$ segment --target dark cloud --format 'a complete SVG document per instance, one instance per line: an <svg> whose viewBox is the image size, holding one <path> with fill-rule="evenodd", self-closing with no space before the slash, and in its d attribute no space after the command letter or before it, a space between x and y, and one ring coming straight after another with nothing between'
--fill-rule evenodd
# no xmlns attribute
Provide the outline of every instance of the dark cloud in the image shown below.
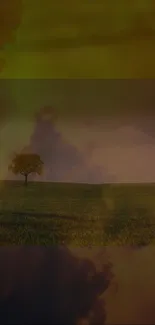
<svg viewBox="0 0 155 325"><path fill-rule="evenodd" d="M0 247L0 323L3 324L66 324L88 324L92 325L114 324L154 324L155 320L154 302L155 294L155 286L154 275L155 265L153 257L155 252L154 246L149 246L142 249L136 249L136 247L95 247L91 250L87 248L72 248L72 252L68 249L64 247L35 247L18 246L14 247ZM107 262L110 258L112 266ZM84 318L87 322L81 322Z"/></svg>
<svg viewBox="0 0 155 325"><path fill-rule="evenodd" d="M105 318L106 317L103 299L102 306L98 297L110 286L111 276L111 270L105 267L105 271L97 272L95 265L90 260L78 258L71 253L67 248L63 247L48 248L38 247L7 247L1 248L0 251L0 305L0 324L68 324L72 325L77 323L80 319L89 318L89 312L92 311L94 315L93 320L96 324L104 324ZM95 317L98 322L95 322Z"/></svg>

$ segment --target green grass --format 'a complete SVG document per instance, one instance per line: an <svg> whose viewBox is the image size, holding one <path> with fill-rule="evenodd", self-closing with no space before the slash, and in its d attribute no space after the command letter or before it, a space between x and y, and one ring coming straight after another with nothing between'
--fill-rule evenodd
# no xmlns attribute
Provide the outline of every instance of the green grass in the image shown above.
<svg viewBox="0 0 155 325"><path fill-rule="evenodd" d="M89 246L112 245L129 245L140 246L154 243L155 233L155 184L138 185L134 184L128 185L98 185L76 184L46 183L30 183L26 189L21 182L1 182L0 187L0 245L18 245L22 244L29 245L53 245L63 243L68 245Z"/></svg>

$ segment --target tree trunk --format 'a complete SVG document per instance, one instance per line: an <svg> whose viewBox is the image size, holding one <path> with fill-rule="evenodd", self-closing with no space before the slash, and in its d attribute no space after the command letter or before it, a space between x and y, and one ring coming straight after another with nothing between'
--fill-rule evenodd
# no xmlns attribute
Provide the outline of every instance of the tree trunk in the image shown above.
<svg viewBox="0 0 155 325"><path fill-rule="evenodd" d="M28 176L29 175L25 174L25 180L24 185L27 186L28 184Z"/></svg>

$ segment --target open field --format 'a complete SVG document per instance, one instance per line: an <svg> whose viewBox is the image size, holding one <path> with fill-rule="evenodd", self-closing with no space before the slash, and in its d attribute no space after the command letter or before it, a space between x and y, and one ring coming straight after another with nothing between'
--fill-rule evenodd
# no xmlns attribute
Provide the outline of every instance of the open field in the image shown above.
<svg viewBox="0 0 155 325"><path fill-rule="evenodd" d="M155 233L155 205L154 201L155 195L155 185L151 184L139 185L98 185L76 184L46 183L30 183L26 189L21 182L1 182L0 189L0 245L12 244L45 245L50 245L64 243L68 245L83 246L118 245L138 245L142 246L154 243Z"/></svg>
<svg viewBox="0 0 155 325"><path fill-rule="evenodd" d="M102 318L104 310L106 318L105 324L134 324L155 324L154 304L155 298L155 247L154 243L155 231L155 185L86 185L74 184L30 183L26 189L22 183L14 182L1 183L0 196L0 245L19 245L15 247L0 247L0 259L1 265L0 272L2 284L1 294L10 290L21 287L21 293L20 300L25 299L25 291L29 302L33 296L33 304L43 296L50 310L52 310L48 294L51 290L50 284L52 280L51 273L53 269L51 253L51 247L46 248L42 246L50 246L64 242L75 256L91 260L99 271L103 270L103 266L110 262L113 276L110 284L105 293L99 297L99 309L97 309L97 317ZM63 260L63 273L68 279L68 275L65 271L68 266L67 258ZM42 278L42 287L37 292L36 285ZM139 245L146 245L141 249L137 249ZM26 245L38 245L30 248ZM104 325L102 319L98 324ZM66 284L66 292L70 291ZM127 247L131 244L135 247ZM4 281L2 280L5 273Z"/></svg>

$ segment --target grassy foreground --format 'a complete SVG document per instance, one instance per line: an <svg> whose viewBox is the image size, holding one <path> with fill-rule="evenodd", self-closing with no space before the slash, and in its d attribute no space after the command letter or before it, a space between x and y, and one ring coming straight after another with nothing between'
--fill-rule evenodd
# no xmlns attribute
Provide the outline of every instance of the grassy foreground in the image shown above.
<svg viewBox="0 0 155 325"><path fill-rule="evenodd" d="M0 245L52 245L62 243L69 245L84 246L117 245L142 245L154 244L155 240L155 185L151 184L139 185L98 185L76 184L46 183L30 183L26 189L21 182L0 182Z"/></svg>

